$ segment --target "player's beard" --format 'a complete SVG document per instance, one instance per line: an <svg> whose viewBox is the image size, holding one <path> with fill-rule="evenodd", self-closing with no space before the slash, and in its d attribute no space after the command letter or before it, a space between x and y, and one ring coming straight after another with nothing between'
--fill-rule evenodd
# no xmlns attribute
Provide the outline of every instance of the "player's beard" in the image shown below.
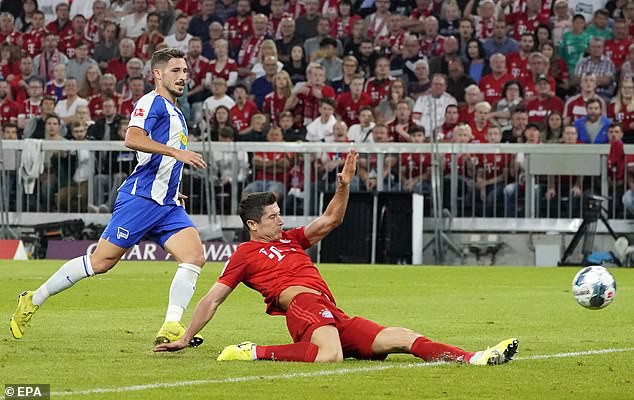
<svg viewBox="0 0 634 400"><path fill-rule="evenodd" d="M176 81L173 85L175 87L171 88L165 84L164 87L175 99L183 95L184 89L184 82L183 85L183 89L180 91L179 92L176 85Z"/></svg>

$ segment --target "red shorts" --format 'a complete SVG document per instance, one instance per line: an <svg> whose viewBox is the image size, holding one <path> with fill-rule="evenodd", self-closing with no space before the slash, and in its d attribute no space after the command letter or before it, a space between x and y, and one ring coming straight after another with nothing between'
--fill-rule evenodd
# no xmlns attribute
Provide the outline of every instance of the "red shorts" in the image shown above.
<svg viewBox="0 0 634 400"><path fill-rule="evenodd" d="M310 342L313 333L317 328L328 325L334 325L339 332L344 358L352 357L359 359L382 360L386 358L387 354L373 354L372 345L376 337L385 327L361 317L350 317L325 296L311 293L299 293L291 302L286 313L286 321L288 330L294 342Z"/></svg>

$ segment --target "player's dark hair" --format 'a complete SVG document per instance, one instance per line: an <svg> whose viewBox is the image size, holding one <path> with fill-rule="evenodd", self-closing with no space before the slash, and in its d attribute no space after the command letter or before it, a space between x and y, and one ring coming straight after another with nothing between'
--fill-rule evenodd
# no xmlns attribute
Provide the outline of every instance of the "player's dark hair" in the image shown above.
<svg viewBox="0 0 634 400"><path fill-rule="evenodd" d="M173 48L166 48L155 51L153 54L151 61L151 70L155 69L159 65L166 64L170 60L174 58L180 58L185 59L185 53L179 49Z"/></svg>
<svg viewBox="0 0 634 400"><path fill-rule="evenodd" d="M274 193L270 192L258 192L254 193L250 193L243 197L238 206L238 213L247 232L249 229L247 222L249 220L260 221L264 212L264 208L277 202L277 199Z"/></svg>

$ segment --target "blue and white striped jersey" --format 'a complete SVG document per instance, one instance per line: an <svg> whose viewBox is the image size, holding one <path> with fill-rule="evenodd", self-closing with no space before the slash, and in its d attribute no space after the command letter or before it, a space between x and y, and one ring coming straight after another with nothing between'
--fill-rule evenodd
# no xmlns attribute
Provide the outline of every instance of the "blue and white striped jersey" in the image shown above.
<svg viewBox="0 0 634 400"><path fill-rule="evenodd" d="M161 205L179 205L177 194L182 175L183 163L171 157L158 154L154 154L137 151L138 164L132 173L121 186L118 190L134 195L149 198ZM187 126L183 114L175 105L154 90L137 100L128 127L138 127L146 131L151 139L162 144L178 149L186 149L188 140Z"/></svg>

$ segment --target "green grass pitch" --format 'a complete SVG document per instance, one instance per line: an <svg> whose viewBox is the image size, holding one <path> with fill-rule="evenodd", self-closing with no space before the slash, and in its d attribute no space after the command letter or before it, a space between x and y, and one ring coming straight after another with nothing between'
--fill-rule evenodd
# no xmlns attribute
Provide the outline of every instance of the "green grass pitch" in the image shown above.
<svg viewBox="0 0 634 400"><path fill-rule="evenodd" d="M427 337L476 351L513 335L520 339L520 352L514 362L496 367L427 363L408 355L392 355L385 362L347 361L337 365L261 362L215 362L216 354L226 345L248 340L263 344L277 344L290 342L283 318L266 316L260 295L243 286L237 288L203 332L206 341L202 347L173 354L152 354L151 343L164 317L169 285L176 265L164 262L123 262L110 273L78 283L74 288L50 299L35 316L23 340L13 340L7 324L20 290L34 289L62 264L58 261L0 262L0 318L4 326L0 339L0 383L51 383L53 399L368 399L401 398L424 399L562 399L585 398L631 399L634 392L634 270L612 269L618 285L615 303L600 311L589 311L576 304L569 290L576 268L429 267L346 265L324 265L320 267L339 304L348 314L364 316L383 324L413 328ZM220 272L221 264L207 264L198 282L198 289L184 319L188 322L196 300L206 292Z"/></svg>

